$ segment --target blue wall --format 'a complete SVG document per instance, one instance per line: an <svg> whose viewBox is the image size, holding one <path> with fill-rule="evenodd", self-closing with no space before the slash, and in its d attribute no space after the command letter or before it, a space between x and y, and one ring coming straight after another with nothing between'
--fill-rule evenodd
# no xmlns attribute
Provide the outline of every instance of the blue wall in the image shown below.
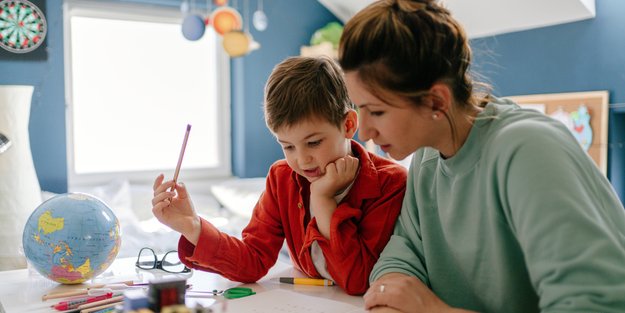
<svg viewBox="0 0 625 313"><path fill-rule="evenodd" d="M233 171L235 175L242 177L258 177L266 175L270 165L278 159L283 157L280 147L265 126L262 107L264 84L274 66L286 57L299 55L300 46L307 45L314 31L332 21L338 20L316 0L297 1L289 0L272 0L263 2L269 21L269 28L263 32L257 32L252 29L252 35L262 46L260 50L255 51L243 58L236 59L232 62L233 124Z"/></svg>
<svg viewBox="0 0 625 313"><path fill-rule="evenodd" d="M264 176L271 163L282 156L279 146L265 127L261 107L264 83L274 65L287 56L299 55L299 46L307 43L313 32L336 18L315 0L273 0L264 2L264 8L269 20L269 27L263 32L257 32L250 26L253 37L262 45L261 49L253 52L249 56L232 60L232 80L233 170L235 175L246 177ZM33 159L42 189L54 192L67 192L67 174L65 120L63 25L61 0L46 0L46 16L48 24L47 47L48 58L44 61L24 61L18 56L10 60L0 60L0 85L15 85L22 84L35 86L32 104L29 129ZM181 0L126 0L130 2L138 2L162 5L179 5ZM250 0L250 12L256 10L256 0ZM232 1L242 8L243 0Z"/></svg>
<svg viewBox="0 0 625 313"><path fill-rule="evenodd" d="M27 61L17 55L15 59L7 60L0 60L0 85L34 85L35 89L33 94L29 127L32 154L36 170L42 189L57 192L65 192L67 188L67 175L65 125L64 67L63 54L63 26L61 1L55 0L46 2L46 16L48 27L47 40L47 61Z"/></svg>
<svg viewBox="0 0 625 313"><path fill-rule="evenodd" d="M625 103L625 31L625 1L619 0L596 0L597 17L590 20L474 40L472 44L475 54L475 70L488 77L497 95L569 92L596 90L609 90L611 103ZM251 28L252 35L262 46L260 50L232 61L232 100L233 170L235 175L243 177L264 176L272 162L282 157L279 147L265 126L261 109L264 83L274 65L286 57L299 54L299 46L306 44L314 30L337 19L315 0L272 0L263 2L270 26L262 33ZM0 60L0 84L27 84L35 86L29 126L34 163L42 188L54 192L67 191L63 51L62 9L58 0L48 0L46 7L49 30L47 40L48 59L44 61ZM623 114L612 112L610 116L609 177L623 200L625 193L625 158L624 153L625 122ZM128 1L164 4L179 4L177 0L130 0ZM250 0L251 11L256 9L256 1Z"/></svg>
<svg viewBox="0 0 625 313"><path fill-rule="evenodd" d="M596 0L596 18L588 20L532 30L473 40L471 44L475 55L474 69L489 79L496 95L510 95L608 90L610 94L610 103L625 103L625 4L624 0ZM625 134L625 122L624 115L612 110L609 117L608 176L621 198L625 200L625 152L623 146Z"/></svg>

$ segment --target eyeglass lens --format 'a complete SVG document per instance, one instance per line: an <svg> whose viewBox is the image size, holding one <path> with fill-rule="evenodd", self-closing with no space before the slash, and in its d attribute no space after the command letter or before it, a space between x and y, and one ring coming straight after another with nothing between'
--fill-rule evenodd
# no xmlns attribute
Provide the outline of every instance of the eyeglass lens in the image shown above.
<svg viewBox="0 0 625 313"><path fill-rule="evenodd" d="M184 271L185 270L185 266L180 260L178 256L178 252L176 251L171 251L164 255L161 265L162 269L169 272L175 273L179 273Z"/></svg>
<svg viewBox="0 0 625 313"><path fill-rule="evenodd" d="M149 248L144 248L140 250L137 263L137 267L141 268L142 269L152 269L156 268L157 257L153 250Z"/></svg>
<svg viewBox="0 0 625 313"><path fill-rule="evenodd" d="M155 253L152 249L148 248L144 248L140 251L137 262L137 267L144 269L161 269L168 272L175 273L180 273L188 271L183 263L179 259L177 251L170 251L165 254L161 261L159 261Z"/></svg>

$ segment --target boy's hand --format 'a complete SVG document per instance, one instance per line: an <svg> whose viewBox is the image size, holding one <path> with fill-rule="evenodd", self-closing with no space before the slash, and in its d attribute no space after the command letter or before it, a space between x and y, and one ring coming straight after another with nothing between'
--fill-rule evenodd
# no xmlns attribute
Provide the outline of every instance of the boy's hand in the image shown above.
<svg viewBox="0 0 625 313"><path fill-rule="evenodd" d="M311 197L319 197L332 198L339 192L345 189L354 179L358 170L359 159L358 159L349 155L338 159L333 162L326 165L325 174L317 180L311 183Z"/></svg>
<svg viewBox="0 0 625 313"><path fill-rule="evenodd" d="M314 215L317 221L317 226L321 234L330 240L330 224L331 218L337 206L334 196L345 189L354 179L358 170L359 159L350 156L346 156L328 164L324 175L311 183L310 208Z"/></svg>
<svg viewBox="0 0 625 313"><path fill-rule="evenodd" d="M185 236L190 242L196 245L199 238L201 224L200 219L194 209L190 198L185 186L182 184L177 184L174 191L168 191L174 184L173 180L163 183L164 175L162 174L155 179L153 187L154 195L152 202L153 207L152 211L154 215L160 222Z"/></svg>

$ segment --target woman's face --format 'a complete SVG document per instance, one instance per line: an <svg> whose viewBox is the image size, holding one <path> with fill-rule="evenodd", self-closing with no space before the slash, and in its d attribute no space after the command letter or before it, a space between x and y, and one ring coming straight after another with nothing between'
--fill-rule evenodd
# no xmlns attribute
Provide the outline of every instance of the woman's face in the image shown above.
<svg viewBox="0 0 625 313"><path fill-rule="evenodd" d="M359 138L363 141L371 140L394 159L400 160L405 158L418 149L425 146L435 146L436 141L439 136L432 115L432 110L424 106L418 107L399 97L390 96L384 99L379 99L368 91L368 87L362 82L356 72L346 72L345 78L349 95L352 101L359 109Z"/></svg>

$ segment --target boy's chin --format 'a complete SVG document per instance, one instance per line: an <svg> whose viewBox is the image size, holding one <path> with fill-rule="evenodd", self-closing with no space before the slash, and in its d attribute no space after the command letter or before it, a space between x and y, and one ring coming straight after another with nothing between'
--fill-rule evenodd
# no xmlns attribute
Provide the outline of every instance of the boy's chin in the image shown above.
<svg viewBox="0 0 625 313"><path fill-rule="evenodd" d="M302 176L308 180L310 184L311 183L315 182L315 181L320 179L323 176L319 176L313 177L300 174Z"/></svg>

